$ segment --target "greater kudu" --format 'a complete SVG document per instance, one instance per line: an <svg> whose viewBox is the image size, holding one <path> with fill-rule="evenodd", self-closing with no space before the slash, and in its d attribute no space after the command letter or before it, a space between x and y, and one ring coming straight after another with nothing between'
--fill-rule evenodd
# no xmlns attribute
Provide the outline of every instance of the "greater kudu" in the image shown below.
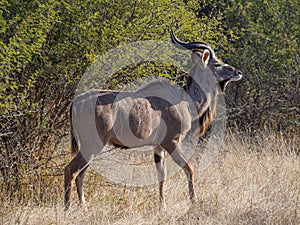
<svg viewBox="0 0 300 225"><path fill-rule="evenodd" d="M240 71L218 60L215 56L213 49L203 42L182 42L171 32L171 40L177 47L192 50L193 69L190 71L184 91L160 81L151 82L134 92L120 92L109 90L92 90L78 96L73 102L70 110L71 122L71 149L73 154L77 154L74 158L65 168L65 208L69 208L72 182L75 180L80 203L84 203L84 196L82 188L84 176L90 161L97 152L88 150L94 147L99 153L106 144L127 148L151 145L154 149L154 157L158 175L160 202L164 205L165 160L164 159L165 151L169 153L174 161L184 170L188 180L189 196L192 202L196 201L194 186L194 172L191 165L182 152L181 144L187 133L191 128L193 123L197 123L200 128L195 133L202 135L212 121L216 111L217 95L223 92L228 82L239 80L242 76ZM95 139L100 139L100 144L95 144ZM165 100L172 98L172 102ZM92 119L87 116L91 115Z"/></svg>

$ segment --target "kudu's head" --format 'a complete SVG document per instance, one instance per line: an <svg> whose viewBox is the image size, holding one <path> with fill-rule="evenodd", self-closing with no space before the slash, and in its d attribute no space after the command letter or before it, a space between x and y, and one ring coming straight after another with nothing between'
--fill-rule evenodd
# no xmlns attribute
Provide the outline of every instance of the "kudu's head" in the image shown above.
<svg viewBox="0 0 300 225"><path fill-rule="evenodd" d="M179 40L174 34L172 29L170 33L172 41L178 48L191 50L193 52L192 59L194 63L200 62L201 67L208 67L212 72L216 78L220 86L222 92L224 92L226 85L231 81L239 81L242 77L242 72L229 65L224 63L216 58L214 50L210 46L203 42L184 42Z"/></svg>

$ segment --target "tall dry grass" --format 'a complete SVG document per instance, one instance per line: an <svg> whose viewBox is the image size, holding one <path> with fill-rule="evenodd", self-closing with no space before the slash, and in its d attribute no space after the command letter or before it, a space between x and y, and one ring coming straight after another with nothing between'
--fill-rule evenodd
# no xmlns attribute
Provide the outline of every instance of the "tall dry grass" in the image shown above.
<svg viewBox="0 0 300 225"><path fill-rule="evenodd" d="M167 208L164 212L159 210L157 185L135 188L125 187L104 182L101 177L91 170L87 176L85 186L87 202L87 208L83 208L73 205L69 211L64 212L63 203L63 185L61 177L61 185L59 193L52 193L56 200L38 205L32 202L24 205L19 205L10 200L1 202L0 224L300 224L300 157L295 151L299 151L296 140L287 139L273 135L262 135L256 138L249 139L240 135L228 135L220 153L206 169L201 169L201 162L202 152L192 159L195 169L196 191L198 195L198 203L192 207L188 201L187 184L185 174L181 171L166 181L166 200ZM77 200L74 193L73 201Z"/></svg>

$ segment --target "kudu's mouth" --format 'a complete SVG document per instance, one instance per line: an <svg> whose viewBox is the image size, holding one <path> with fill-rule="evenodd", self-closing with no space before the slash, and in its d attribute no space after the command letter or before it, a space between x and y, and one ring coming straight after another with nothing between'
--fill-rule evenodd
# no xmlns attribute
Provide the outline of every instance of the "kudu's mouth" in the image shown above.
<svg viewBox="0 0 300 225"><path fill-rule="evenodd" d="M242 72L239 70L237 70L235 76L229 81L237 81L241 79L242 77Z"/></svg>
<svg viewBox="0 0 300 225"><path fill-rule="evenodd" d="M221 88L221 91L224 92L226 87L229 82L234 81L234 82L240 80L242 77L242 72L238 70L233 76L228 78L221 81L219 81L219 84Z"/></svg>

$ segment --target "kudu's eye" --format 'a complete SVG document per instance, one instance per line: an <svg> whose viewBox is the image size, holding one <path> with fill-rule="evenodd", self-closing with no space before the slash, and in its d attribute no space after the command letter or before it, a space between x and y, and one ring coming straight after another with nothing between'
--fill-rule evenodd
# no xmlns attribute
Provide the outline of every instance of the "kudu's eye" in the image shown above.
<svg viewBox="0 0 300 225"><path fill-rule="evenodd" d="M214 63L214 67L220 67L223 66L219 63Z"/></svg>

